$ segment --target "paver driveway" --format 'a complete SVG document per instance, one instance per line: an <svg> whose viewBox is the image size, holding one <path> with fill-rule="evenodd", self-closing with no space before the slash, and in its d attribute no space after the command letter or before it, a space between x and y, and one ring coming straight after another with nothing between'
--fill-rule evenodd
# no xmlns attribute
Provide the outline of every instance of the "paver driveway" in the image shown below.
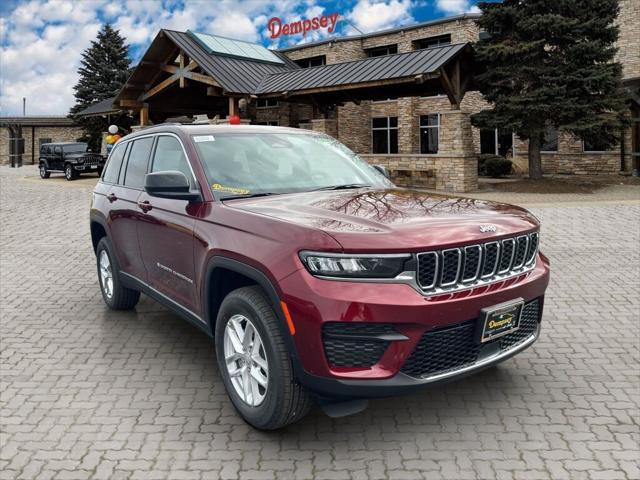
<svg viewBox="0 0 640 480"><path fill-rule="evenodd" d="M134 313L108 312L99 293L87 221L90 186L19 178L28 172L27 167L18 172L0 168L1 192L1 357L2 365L0 478L313 478L572 478L639 478L639 426L640 204L534 208L543 223L542 248L551 259L553 269L541 338L534 347L498 367L458 382L414 395L372 402L367 412L333 421L317 410L301 422L276 433L260 433L248 427L235 414L223 390L209 339L147 298Z"/></svg>

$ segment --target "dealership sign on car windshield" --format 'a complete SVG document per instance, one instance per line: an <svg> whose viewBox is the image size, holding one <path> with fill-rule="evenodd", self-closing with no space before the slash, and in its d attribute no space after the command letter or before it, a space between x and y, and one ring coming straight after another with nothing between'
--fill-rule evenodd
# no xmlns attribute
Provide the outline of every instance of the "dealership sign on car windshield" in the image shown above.
<svg viewBox="0 0 640 480"><path fill-rule="evenodd" d="M274 39L278 38L282 35L286 36L299 34L302 33L304 37L308 32L326 28L329 34L334 32L339 17L339 13L333 13L329 15L324 15L310 19L304 19L288 23L284 22L278 17L274 17L269 20L267 27L270 33L270 38Z"/></svg>

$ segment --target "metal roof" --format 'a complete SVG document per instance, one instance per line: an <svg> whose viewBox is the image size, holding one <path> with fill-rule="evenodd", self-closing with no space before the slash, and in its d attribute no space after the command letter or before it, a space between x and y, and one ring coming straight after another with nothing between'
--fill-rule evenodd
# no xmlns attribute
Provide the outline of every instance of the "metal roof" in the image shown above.
<svg viewBox="0 0 640 480"><path fill-rule="evenodd" d="M199 44L197 40L187 33L170 30L162 30L167 36L172 41L200 66L204 71L218 82L227 93L252 94L265 76L276 73L289 71L293 69L299 69L299 66L278 52L272 52L285 63L280 65L216 54L210 54Z"/></svg>
<svg viewBox="0 0 640 480"><path fill-rule="evenodd" d="M436 72L469 45L465 43L439 46L416 51L364 59L350 62L327 65L272 74L264 78L255 91L256 94L276 93L298 91L326 87L337 87L341 85L362 83L382 80L397 79Z"/></svg>
<svg viewBox="0 0 640 480"><path fill-rule="evenodd" d="M75 115L80 116L91 116L104 115L112 113L117 113L121 110L113 106L116 99L115 97L111 97L93 104L83 110L80 111Z"/></svg>

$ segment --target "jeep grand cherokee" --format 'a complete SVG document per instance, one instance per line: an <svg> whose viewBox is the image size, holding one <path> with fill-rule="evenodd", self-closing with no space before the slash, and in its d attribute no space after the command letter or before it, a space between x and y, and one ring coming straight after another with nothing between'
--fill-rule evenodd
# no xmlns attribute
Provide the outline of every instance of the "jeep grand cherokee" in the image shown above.
<svg viewBox="0 0 640 480"><path fill-rule="evenodd" d="M498 363L530 346L538 337L545 290L549 279L549 261L538 251L539 222L525 210L510 205L430 194L394 186L384 175L330 136L296 129L254 126L190 126L160 125L128 135L115 146L93 195L90 220L100 286L105 303L113 309L134 309L142 292L162 303L214 339L218 365L230 399L242 418L258 429L276 429L303 417L314 400L333 416L352 413L366 406L366 398L394 395L460 377Z"/></svg>

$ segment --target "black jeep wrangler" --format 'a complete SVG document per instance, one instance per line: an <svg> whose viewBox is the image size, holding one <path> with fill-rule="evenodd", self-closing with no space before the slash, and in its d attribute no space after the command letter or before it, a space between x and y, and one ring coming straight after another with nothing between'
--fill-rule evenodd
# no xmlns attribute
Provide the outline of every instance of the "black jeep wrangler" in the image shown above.
<svg viewBox="0 0 640 480"><path fill-rule="evenodd" d="M87 143L75 142L77 143L50 143L42 144L40 148L39 169L41 178L45 179L50 177L50 172L55 171L59 171L64 172L66 179L70 181L76 179L80 173L95 172L100 176L104 166L106 158L99 154L90 152Z"/></svg>

